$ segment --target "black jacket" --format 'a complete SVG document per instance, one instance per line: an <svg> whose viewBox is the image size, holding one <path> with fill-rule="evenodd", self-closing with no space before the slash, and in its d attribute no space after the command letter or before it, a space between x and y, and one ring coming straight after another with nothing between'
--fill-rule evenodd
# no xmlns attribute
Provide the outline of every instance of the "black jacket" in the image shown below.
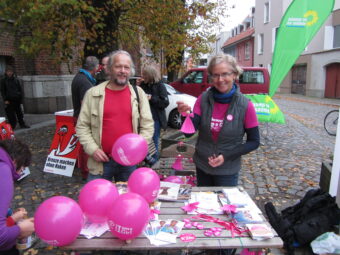
<svg viewBox="0 0 340 255"><path fill-rule="evenodd" d="M4 101L14 101L20 103L22 102L23 97L23 93L19 79L14 75L12 77L8 77L5 73L5 77L1 80L1 94L3 98Z"/></svg>
<svg viewBox="0 0 340 255"><path fill-rule="evenodd" d="M71 85L72 99L73 106L74 112L73 116L77 118L78 118L80 111L81 107L81 103L87 90L93 87L93 85L91 82L84 73L78 72L75 76L73 80Z"/></svg>
<svg viewBox="0 0 340 255"><path fill-rule="evenodd" d="M166 88L164 84L160 82L151 84L147 84L143 82L142 82L140 86L141 86L145 93L151 95L151 99L149 101L152 114L154 121L160 121L161 127L164 129L168 128L167 127L167 123L166 118L165 109L169 104L168 94Z"/></svg>

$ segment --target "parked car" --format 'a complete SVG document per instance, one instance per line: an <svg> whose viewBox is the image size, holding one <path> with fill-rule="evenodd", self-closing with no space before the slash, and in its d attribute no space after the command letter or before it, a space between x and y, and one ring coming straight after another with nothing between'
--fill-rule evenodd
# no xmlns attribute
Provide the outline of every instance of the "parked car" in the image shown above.
<svg viewBox="0 0 340 255"><path fill-rule="evenodd" d="M188 104L193 109L195 103L197 98L195 97L178 91L168 84L164 84L168 92L169 104L165 110L169 126L179 129L181 127L182 123L182 118L180 114L177 110L177 106L176 102L178 101L182 101Z"/></svg>
<svg viewBox="0 0 340 255"><path fill-rule="evenodd" d="M269 86L270 80L269 73L267 69L262 67L243 67L243 73L240 77L236 82L240 87L241 92L245 94L267 94L269 90ZM208 88L213 85L209 81L208 71L206 67L199 68L193 68L188 71L178 80L174 82L170 83L175 89L181 92L197 97Z"/></svg>
<svg viewBox="0 0 340 255"><path fill-rule="evenodd" d="M164 83L165 86L167 91L169 100L169 104L166 108L165 110L168 123L169 126L173 128L179 129L181 127L182 123L182 117L177 110L177 106L176 102L179 101L183 101L187 103L193 109L195 103L197 98L193 96L186 94L183 93L174 89L171 85ZM129 81L131 85L136 85L136 81L141 78L137 76L135 77L130 77Z"/></svg>

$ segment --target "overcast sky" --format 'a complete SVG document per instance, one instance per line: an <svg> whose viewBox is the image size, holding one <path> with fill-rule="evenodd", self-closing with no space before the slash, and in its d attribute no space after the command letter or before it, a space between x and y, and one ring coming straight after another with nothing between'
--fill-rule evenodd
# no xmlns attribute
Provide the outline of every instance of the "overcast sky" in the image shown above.
<svg viewBox="0 0 340 255"><path fill-rule="evenodd" d="M251 7L255 6L255 0L229 0L228 2L228 6L230 1L230 6L235 6L235 7L228 10L230 17L226 19L222 20L223 27L222 31L228 31L230 30L239 24L246 18L248 14L250 14Z"/></svg>

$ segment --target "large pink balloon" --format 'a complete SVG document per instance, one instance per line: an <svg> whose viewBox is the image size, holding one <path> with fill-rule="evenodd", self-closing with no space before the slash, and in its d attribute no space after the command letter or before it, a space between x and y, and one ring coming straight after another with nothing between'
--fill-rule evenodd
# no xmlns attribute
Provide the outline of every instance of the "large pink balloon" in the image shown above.
<svg viewBox="0 0 340 255"><path fill-rule="evenodd" d="M109 213L109 217L108 224L111 231L113 235L122 240L130 240L136 237L141 233L148 222L150 216L150 212L149 205L143 197L135 193L129 192L119 196L116 200L114 204Z"/></svg>
<svg viewBox="0 0 340 255"><path fill-rule="evenodd" d="M174 183L183 184L185 183L181 177L175 176L169 176L162 181L166 182L170 182Z"/></svg>
<svg viewBox="0 0 340 255"><path fill-rule="evenodd" d="M108 218L108 212L113 205L114 201L118 198L118 191L115 185L111 182L107 180L103 179L96 179L87 183L81 190L79 196L79 204L85 215L91 222L98 223L106 222Z"/></svg>
<svg viewBox="0 0 340 255"><path fill-rule="evenodd" d="M122 136L117 139L112 148L111 155L115 161L122 165L128 166L132 166L137 164L144 160L148 152L148 145L146 140L142 136L133 133L129 133Z"/></svg>
<svg viewBox="0 0 340 255"><path fill-rule="evenodd" d="M67 197L61 196L56 196L50 198L46 200L40 205L35 213L34 217L34 221L35 229L36 233L42 240L50 245L57 246L62 246L67 245L71 243L76 239L80 232L83 225L84 221L83 213L79 205L72 199Z"/></svg>
<svg viewBox="0 0 340 255"><path fill-rule="evenodd" d="M160 187L160 180L158 175L155 171L150 168L145 168L144 166L143 168L139 168L134 171L130 176L128 180L128 185L129 191L136 193L142 196L146 201L150 203L154 201L157 197Z"/></svg>

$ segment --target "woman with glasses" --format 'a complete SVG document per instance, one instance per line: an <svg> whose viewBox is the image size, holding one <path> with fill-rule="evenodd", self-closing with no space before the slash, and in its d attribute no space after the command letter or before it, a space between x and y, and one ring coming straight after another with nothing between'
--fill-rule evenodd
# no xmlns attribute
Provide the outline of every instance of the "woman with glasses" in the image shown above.
<svg viewBox="0 0 340 255"><path fill-rule="evenodd" d="M197 186L238 186L239 173L241 169L241 156L246 154L258 148L260 140L259 135L258 123L254 106L241 92L235 81L243 71L236 62L235 58L230 55L221 54L213 57L209 63L208 70L213 86L199 96L194 106L193 112L194 114L193 123L199 134L193 159L196 166L197 182ZM184 102L177 102L179 113L187 112L193 110ZM246 142L243 141L244 134L247 134Z"/></svg>

